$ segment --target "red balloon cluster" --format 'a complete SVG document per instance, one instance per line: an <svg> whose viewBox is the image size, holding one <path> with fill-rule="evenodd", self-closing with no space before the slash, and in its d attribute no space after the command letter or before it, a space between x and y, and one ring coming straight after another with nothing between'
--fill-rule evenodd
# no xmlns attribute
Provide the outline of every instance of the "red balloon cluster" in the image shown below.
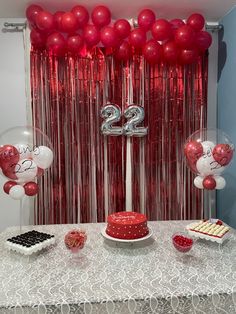
<svg viewBox="0 0 236 314"><path fill-rule="evenodd" d="M39 188L37 183L33 182L29 182L25 184L24 183L23 187L25 191L25 195L30 196L36 196L34 195L38 194ZM12 187L16 186L18 184L14 181L8 181L4 184L3 189L6 194L9 194Z"/></svg>
<svg viewBox="0 0 236 314"><path fill-rule="evenodd" d="M163 19L156 19L155 13L149 9L145 9L140 12L137 19L138 27L131 29L130 23L124 19L119 19L111 26L111 11L105 6L99 5L94 8L91 13L91 21L89 25L89 14L86 8L80 5L74 6L70 12L57 11L53 14L44 10L39 5L30 5L26 11L26 16L32 29L30 37L32 45L37 49L46 49L59 56L63 55L67 52L78 54L85 50L85 48L89 49L97 45L112 49L114 56L120 60L127 61L132 55L132 53L142 53L145 58L149 63L154 64L161 61L171 63L190 64L196 62L201 54L211 46L212 38L210 34L203 30L205 23L205 19L201 14L195 13L188 17L186 23L179 19L174 19L170 21Z"/></svg>

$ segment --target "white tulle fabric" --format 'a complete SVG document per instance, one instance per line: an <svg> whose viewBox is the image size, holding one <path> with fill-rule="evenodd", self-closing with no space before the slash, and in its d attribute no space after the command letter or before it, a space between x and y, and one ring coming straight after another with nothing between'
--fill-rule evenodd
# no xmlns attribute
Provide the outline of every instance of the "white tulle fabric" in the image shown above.
<svg viewBox="0 0 236 314"><path fill-rule="evenodd" d="M236 313L236 233L232 232L230 240L222 246L211 242L197 241L191 252L187 255L176 252L171 243L171 235L175 232L183 229L188 222L150 222L149 225L154 232L153 239L146 243L118 245L104 241L100 233L105 224L63 225L40 226L34 227L34 229L55 234L57 239L57 244L36 256L26 257L13 253L8 252L4 247L4 241L10 236L17 234L17 228L9 228L0 235L0 265L0 313L78 313L102 314L107 313L146 313L180 314L221 313ZM65 233L76 227L82 227L88 233L88 240L84 248L78 256L74 256L65 248L63 240Z"/></svg>

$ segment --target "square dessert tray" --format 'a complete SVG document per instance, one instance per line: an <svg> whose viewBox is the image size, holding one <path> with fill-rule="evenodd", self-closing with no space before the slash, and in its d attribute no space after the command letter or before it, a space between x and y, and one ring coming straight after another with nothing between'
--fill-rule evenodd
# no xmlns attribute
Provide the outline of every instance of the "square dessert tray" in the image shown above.
<svg viewBox="0 0 236 314"><path fill-rule="evenodd" d="M56 236L45 233L33 230L22 234L20 234L11 238L7 239L5 243L5 247L9 250L10 250L26 255L30 255L39 251L55 243L55 237Z"/></svg>
<svg viewBox="0 0 236 314"><path fill-rule="evenodd" d="M221 244L227 239L229 238L230 234L230 228L220 220L218 219L210 219L208 220L200 220L202 221L192 223L186 226L186 228L188 231L189 235L193 236L191 237L199 238L207 240Z"/></svg>

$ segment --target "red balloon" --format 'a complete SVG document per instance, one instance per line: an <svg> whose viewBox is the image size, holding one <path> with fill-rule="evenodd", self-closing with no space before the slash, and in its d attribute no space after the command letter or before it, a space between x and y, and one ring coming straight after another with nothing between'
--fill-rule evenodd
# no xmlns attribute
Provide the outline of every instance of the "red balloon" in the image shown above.
<svg viewBox="0 0 236 314"><path fill-rule="evenodd" d="M203 30L201 29L203 28L205 24L205 20L203 16L201 14L195 13L190 16L189 17L187 20L187 24L197 31Z"/></svg>
<svg viewBox="0 0 236 314"><path fill-rule="evenodd" d="M173 19L168 23L170 23L173 31L175 31L182 26L186 25L185 24L183 20L179 19Z"/></svg>
<svg viewBox="0 0 236 314"><path fill-rule="evenodd" d="M38 186L39 185L34 182L29 182L24 185L25 193L28 196L33 196L37 194L39 189Z"/></svg>
<svg viewBox="0 0 236 314"><path fill-rule="evenodd" d="M211 46L212 42L212 37L208 32L204 31L199 31L196 35L195 43L197 48L201 51L205 51L206 50Z"/></svg>
<svg viewBox="0 0 236 314"><path fill-rule="evenodd" d="M14 164L18 162L20 157L18 156L20 156L18 151L17 148L11 145L5 145L0 148L0 167L8 166L9 163Z"/></svg>
<svg viewBox="0 0 236 314"><path fill-rule="evenodd" d="M131 29L130 23L126 20L124 19L121 19L117 20L114 24L114 28L116 31L118 35L121 39L127 38L129 36Z"/></svg>
<svg viewBox="0 0 236 314"><path fill-rule="evenodd" d="M202 144L196 141L191 141L187 143L184 148L184 153L187 160L188 161L195 163L202 155L203 157L203 148Z"/></svg>
<svg viewBox="0 0 236 314"><path fill-rule="evenodd" d="M98 44L100 40L100 33L98 29L93 25L87 25L84 29L84 34L83 34L86 44L90 47L94 46Z"/></svg>
<svg viewBox="0 0 236 314"><path fill-rule="evenodd" d="M138 24L140 28L142 28L147 31L148 30L150 30L155 21L156 17L154 12L152 10L148 9L145 9L141 11L138 16Z"/></svg>
<svg viewBox="0 0 236 314"><path fill-rule="evenodd" d="M105 6L98 6L93 9L91 16L93 24L98 27L101 28L107 25L111 22L111 13L109 9Z"/></svg>
<svg viewBox="0 0 236 314"><path fill-rule="evenodd" d="M161 60L162 56L162 46L156 41L152 39L147 42L143 48L143 53L144 57L147 61L148 62L152 64L158 63Z"/></svg>
<svg viewBox="0 0 236 314"><path fill-rule="evenodd" d="M130 44L136 48L142 48L146 41L146 33L143 29L139 28L135 28L130 34L129 39Z"/></svg>
<svg viewBox="0 0 236 314"><path fill-rule="evenodd" d="M41 7L37 5L30 5L26 10L26 16L28 20L31 24L35 26L36 24L36 17L38 16L39 12L43 11L42 7Z"/></svg>
<svg viewBox="0 0 236 314"><path fill-rule="evenodd" d="M40 11L36 17L36 25L41 31L48 32L52 31L54 28L54 20L53 16L50 12L44 11Z"/></svg>
<svg viewBox="0 0 236 314"><path fill-rule="evenodd" d="M194 30L189 26L188 25L184 25L176 30L175 35L175 42L181 47L185 49L192 48L194 44L196 34Z"/></svg>
<svg viewBox="0 0 236 314"><path fill-rule="evenodd" d="M111 27L107 26L109 27L104 27L101 31L101 40L102 44L106 47L115 47L119 44L118 35L116 31L113 27Z"/></svg>
<svg viewBox="0 0 236 314"><path fill-rule="evenodd" d="M74 14L70 12L67 12L63 14L61 21L61 25L64 32L69 33L74 33L78 29L78 25L77 20Z"/></svg>
<svg viewBox="0 0 236 314"><path fill-rule="evenodd" d="M84 43L83 39L80 35L76 34L78 35L71 36L67 38L67 47L68 51L72 52L73 53L79 53L79 52L83 47Z"/></svg>
<svg viewBox="0 0 236 314"><path fill-rule="evenodd" d="M87 10L84 6L78 5L74 7L73 7L71 11L75 16L78 24L79 29L80 28L82 28L88 23L89 19L89 14Z"/></svg>
<svg viewBox="0 0 236 314"><path fill-rule="evenodd" d="M57 31L63 31L61 23L62 17L65 13L64 11L57 11L53 16L54 20L54 24Z"/></svg>
<svg viewBox="0 0 236 314"><path fill-rule="evenodd" d="M116 49L115 54L115 58L119 60L127 61L131 56L132 53L131 48L128 42L127 41L123 41L121 45Z"/></svg>
<svg viewBox="0 0 236 314"><path fill-rule="evenodd" d="M17 164L18 163L7 163L3 165L2 166L2 172L6 177L11 179L16 180L18 179L16 175L15 168Z"/></svg>
<svg viewBox="0 0 236 314"><path fill-rule="evenodd" d="M14 186L18 184L17 183L13 181L8 181L4 184L3 189L6 194L9 194L10 189Z"/></svg>
<svg viewBox="0 0 236 314"><path fill-rule="evenodd" d="M190 64L194 63L198 61L199 53L197 49L184 49L180 51L179 59L180 63L185 64Z"/></svg>
<svg viewBox="0 0 236 314"><path fill-rule="evenodd" d="M30 33L30 40L32 45L36 48L44 48L46 43L46 39L44 34L35 29L32 29Z"/></svg>
<svg viewBox="0 0 236 314"><path fill-rule="evenodd" d="M214 178L215 177L209 176L208 176L204 178L203 183L203 187L208 190L214 190L216 187L216 182Z"/></svg>
<svg viewBox="0 0 236 314"><path fill-rule="evenodd" d="M177 62L180 52L180 51L177 45L174 41L170 41L164 44L163 45L163 56L165 61L169 63L173 63Z"/></svg>
<svg viewBox="0 0 236 314"><path fill-rule="evenodd" d="M167 40L171 38L172 36L172 27L170 23L167 20L163 19L159 19L153 24L152 29L152 34L155 39L159 41Z"/></svg>
<svg viewBox="0 0 236 314"><path fill-rule="evenodd" d="M233 157L234 150L233 150L229 144L217 144L214 148L212 153L213 157L221 166L225 166L229 164Z"/></svg>
<svg viewBox="0 0 236 314"><path fill-rule="evenodd" d="M65 39L64 39L63 35L57 32L55 32L48 36L46 44L48 50L54 54L54 55L61 56L65 53L66 43Z"/></svg>
<svg viewBox="0 0 236 314"><path fill-rule="evenodd" d="M39 167L37 169L37 175L35 176L39 177L43 176L44 172L44 169L43 169Z"/></svg>

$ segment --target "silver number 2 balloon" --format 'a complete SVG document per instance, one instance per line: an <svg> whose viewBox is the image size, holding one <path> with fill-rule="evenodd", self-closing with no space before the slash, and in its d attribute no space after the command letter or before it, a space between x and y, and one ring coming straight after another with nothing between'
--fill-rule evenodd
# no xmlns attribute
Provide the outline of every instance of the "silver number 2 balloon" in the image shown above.
<svg viewBox="0 0 236 314"><path fill-rule="evenodd" d="M102 122L101 128L101 132L105 135L107 135L118 136L123 134L123 128L118 126L113 126L112 124L117 122L120 121L121 116L120 109L116 106L114 104L110 104L105 106L101 109L101 116L106 119Z"/></svg>
<svg viewBox="0 0 236 314"><path fill-rule="evenodd" d="M126 136L131 136L142 137L146 135L148 130L148 128L146 127L137 127L137 125L141 123L144 119L145 115L144 108L140 106L132 105L125 110L124 115L128 120L123 127L123 131Z"/></svg>

